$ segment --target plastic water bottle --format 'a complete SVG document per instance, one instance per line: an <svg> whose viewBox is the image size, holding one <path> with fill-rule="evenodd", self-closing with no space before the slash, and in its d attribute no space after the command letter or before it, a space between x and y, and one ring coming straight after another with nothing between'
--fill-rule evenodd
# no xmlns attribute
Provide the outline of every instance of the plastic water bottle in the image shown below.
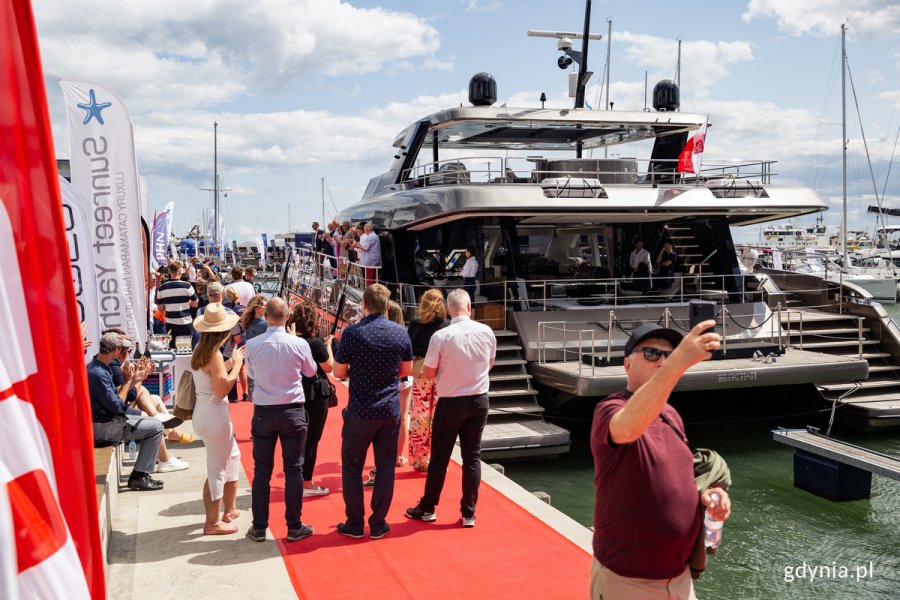
<svg viewBox="0 0 900 600"><path fill-rule="evenodd" d="M724 521L718 520L713 517L709 509L707 507L704 520L705 534L704 532L705 539L704 543L708 553L714 553L722 540ZM721 495L713 492L710 497L713 503L718 506L721 499Z"/></svg>
<svg viewBox="0 0 900 600"><path fill-rule="evenodd" d="M134 439L129 442L128 449L128 460L132 461L136 460L137 452L137 448L136 443Z"/></svg>

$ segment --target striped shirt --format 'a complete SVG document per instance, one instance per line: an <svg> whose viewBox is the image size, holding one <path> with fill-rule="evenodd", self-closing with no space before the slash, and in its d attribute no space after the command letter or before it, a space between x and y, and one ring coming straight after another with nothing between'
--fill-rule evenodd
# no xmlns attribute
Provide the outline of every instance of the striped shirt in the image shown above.
<svg viewBox="0 0 900 600"><path fill-rule="evenodd" d="M155 302L159 305L165 305L166 325L190 325L192 321L190 311L190 302L199 300L190 282L178 281L167 281L158 287L155 296Z"/></svg>

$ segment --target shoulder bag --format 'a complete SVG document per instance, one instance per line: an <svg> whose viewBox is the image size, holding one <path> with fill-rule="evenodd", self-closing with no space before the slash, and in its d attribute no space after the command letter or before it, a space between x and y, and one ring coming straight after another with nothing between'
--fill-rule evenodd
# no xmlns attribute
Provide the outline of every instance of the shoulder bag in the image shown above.
<svg viewBox="0 0 900 600"><path fill-rule="evenodd" d="M338 406L338 401L336 393L336 389L326 374L324 377L317 372L317 374L311 386L311 394L318 399L326 399L329 408Z"/></svg>
<svg viewBox="0 0 900 600"><path fill-rule="evenodd" d="M178 381L175 400L174 416L184 420L190 420L196 403L196 393L192 370L185 370L182 374Z"/></svg>

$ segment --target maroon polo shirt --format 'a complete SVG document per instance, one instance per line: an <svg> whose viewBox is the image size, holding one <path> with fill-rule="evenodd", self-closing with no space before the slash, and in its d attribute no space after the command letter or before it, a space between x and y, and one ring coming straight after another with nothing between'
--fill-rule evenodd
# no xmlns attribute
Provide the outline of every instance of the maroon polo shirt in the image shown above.
<svg viewBox="0 0 900 600"><path fill-rule="evenodd" d="M595 465L595 502L593 552L598 561L617 574L626 577L649 579L670 579L684 572L701 524L699 497L695 484L692 453L687 443L682 419L668 403L639 439L629 444L615 445L608 436L611 417L625 405L631 393L623 389L598 403L594 413L591 437L591 447Z"/></svg>

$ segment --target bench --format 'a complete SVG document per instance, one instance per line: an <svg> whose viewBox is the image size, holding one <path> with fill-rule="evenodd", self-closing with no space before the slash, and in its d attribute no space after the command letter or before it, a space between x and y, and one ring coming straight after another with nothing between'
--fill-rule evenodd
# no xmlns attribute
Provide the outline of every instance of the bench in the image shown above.
<svg viewBox="0 0 900 600"><path fill-rule="evenodd" d="M772 429L773 440L795 448L794 461L794 485L809 492L834 500L850 500L868 498L871 494L871 479L873 473L900 481L900 460L891 456L822 435L816 428L810 427L806 429Z"/></svg>
<svg viewBox="0 0 900 600"><path fill-rule="evenodd" d="M97 501L100 530L101 546L105 565L107 554L107 550L112 530L112 523L115 513L117 498L121 477L121 457L125 446L121 445L94 449L95 490Z"/></svg>

